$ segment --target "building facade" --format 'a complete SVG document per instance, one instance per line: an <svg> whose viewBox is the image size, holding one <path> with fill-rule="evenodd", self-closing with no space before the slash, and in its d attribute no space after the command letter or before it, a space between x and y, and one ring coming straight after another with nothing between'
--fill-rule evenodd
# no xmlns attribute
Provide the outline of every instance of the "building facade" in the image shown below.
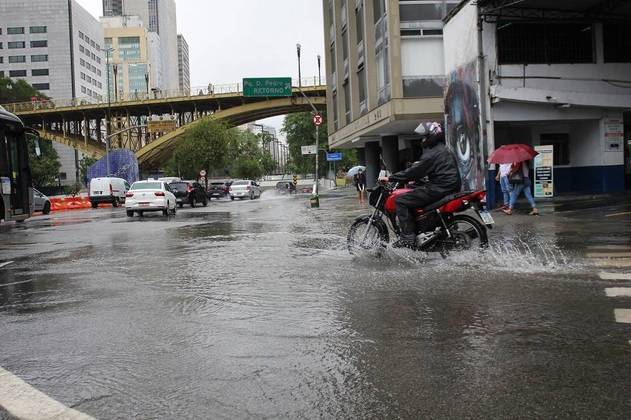
<svg viewBox="0 0 631 420"><path fill-rule="evenodd" d="M631 187L631 46L626 32L631 22L631 5L627 2L606 2L595 8L595 0L576 0L559 4L525 0L517 3L482 0L465 0L448 16L445 28L445 66L449 85L445 96L449 141L457 152L461 172L469 187L486 186L492 192L494 169L485 163L489 153L503 144L521 143L553 147L553 193L576 192L617 192Z"/></svg>
<svg viewBox="0 0 631 420"><path fill-rule="evenodd" d="M160 42L155 33L151 33L143 26L143 22L136 16L101 17L101 22L104 32L104 43L106 48L111 49L109 60L110 96L111 101L137 99L150 94L150 90L156 86L157 81L154 67L161 67L160 55L152 52L152 42Z"/></svg>
<svg viewBox="0 0 631 420"><path fill-rule="evenodd" d="M119 8L116 0L103 0L104 14L111 11L112 15L125 16L138 16L147 30L159 36L159 46L161 62L160 77L160 83L155 85L160 89L174 91L179 89L178 62L176 7L175 0L124 0Z"/></svg>
<svg viewBox="0 0 631 420"><path fill-rule="evenodd" d="M185 93L190 94L190 74L189 53L189 49L188 44L186 40L182 34L178 34L178 68L179 90Z"/></svg>
<svg viewBox="0 0 631 420"><path fill-rule="evenodd" d="M459 1L439 0L409 1L401 0L323 0L325 33L329 146L336 148L357 148L360 162L367 165L367 178L371 184L377 178L380 154L392 172L419 158L420 146L413 132L420 121L443 120L443 98L445 78L443 51L442 19Z"/></svg>
<svg viewBox="0 0 631 420"><path fill-rule="evenodd" d="M105 89L105 59L102 51L103 33L97 20L93 17L74 0L45 0L27 3L20 0L3 0L0 4L0 75L14 79L23 79L45 95L54 99L74 99L78 101L100 101L104 99ZM73 185L78 179L78 161L82 156L76 150L60 144L54 143L62 165L60 172L61 184Z"/></svg>

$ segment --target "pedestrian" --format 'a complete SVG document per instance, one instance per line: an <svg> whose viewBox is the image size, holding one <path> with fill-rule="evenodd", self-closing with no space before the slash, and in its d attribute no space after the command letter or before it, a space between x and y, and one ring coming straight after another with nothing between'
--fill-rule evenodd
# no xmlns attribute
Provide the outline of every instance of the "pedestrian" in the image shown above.
<svg viewBox="0 0 631 420"><path fill-rule="evenodd" d="M354 181L358 194L360 204L364 202L364 195L366 187L366 177L364 172L362 169L358 169L360 170L355 174L354 179Z"/></svg>
<svg viewBox="0 0 631 420"><path fill-rule="evenodd" d="M503 193L503 204L501 210L510 209L510 201L511 185L508 178L512 164L508 163L506 164L500 164L498 172L496 176L496 181L499 181L502 193Z"/></svg>
<svg viewBox="0 0 631 420"><path fill-rule="evenodd" d="M523 191L524 195L530 204L532 209L529 215L539 215L534 199L531 192L531 182L529 176L529 168L527 162L517 162L512 164L508 177L511 187L509 208L502 211L508 215L512 214L515 204L521 193Z"/></svg>

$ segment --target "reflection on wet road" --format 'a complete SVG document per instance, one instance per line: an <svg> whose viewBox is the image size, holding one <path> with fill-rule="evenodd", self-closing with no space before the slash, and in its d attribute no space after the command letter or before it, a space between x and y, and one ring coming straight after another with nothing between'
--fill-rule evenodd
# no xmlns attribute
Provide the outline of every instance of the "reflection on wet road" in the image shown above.
<svg viewBox="0 0 631 420"><path fill-rule="evenodd" d="M599 233L566 216L541 217L536 229L518 217L492 232L493 248L483 255L454 255L445 260L398 251L378 260L368 256L350 258L345 245L346 229L354 217L363 212L350 196L338 194L322 200L322 210L308 210L306 198L282 197L243 202L213 202L209 207L180 212L171 220L156 214L130 220L117 210L86 211L37 219L22 226L1 227L0 261L15 261L0 271L0 365L64 404L99 418L214 418L285 417L368 418L625 417L631 407L628 391L631 387L630 328L614 322L612 306L593 267L582 257L586 239ZM611 232L598 240L612 245L629 246L629 224L611 221Z"/></svg>

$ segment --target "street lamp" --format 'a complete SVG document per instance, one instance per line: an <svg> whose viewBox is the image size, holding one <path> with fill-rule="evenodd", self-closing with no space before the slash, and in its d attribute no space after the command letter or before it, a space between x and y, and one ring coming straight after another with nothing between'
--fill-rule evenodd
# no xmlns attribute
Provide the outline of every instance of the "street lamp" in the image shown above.
<svg viewBox="0 0 631 420"><path fill-rule="evenodd" d="M107 97L108 101L107 114L107 130L108 136L106 139L106 176L109 176L110 172L110 163L109 158L110 140L109 133L111 133L111 102L110 69L110 54L116 49L109 47L111 48L102 49L101 47L100 51L106 52L106 59L107 81L107 90L108 88Z"/></svg>
<svg viewBox="0 0 631 420"><path fill-rule="evenodd" d="M118 68L117 64L113 64L114 83L115 102L118 102L118 85L117 80Z"/></svg>
<svg viewBox="0 0 631 420"><path fill-rule="evenodd" d="M301 87L301 46L298 42L296 45L296 46L298 62L298 86Z"/></svg>
<svg viewBox="0 0 631 420"><path fill-rule="evenodd" d="M321 57L318 53L317 57L318 73L318 84L321 85Z"/></svg>

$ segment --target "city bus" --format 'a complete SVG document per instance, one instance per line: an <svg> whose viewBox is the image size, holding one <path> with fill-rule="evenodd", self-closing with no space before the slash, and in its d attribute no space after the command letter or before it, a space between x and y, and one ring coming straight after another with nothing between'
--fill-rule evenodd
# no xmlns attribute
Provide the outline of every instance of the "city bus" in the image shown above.
<svg viewBox="0 0 631 420"><path fill-rule="evenodd" d="M25 127L20 119L0 106L0 220L21 222L31 216L33 208L33 193L29 165L27 135L37 135L35 131Z"/></svg>

